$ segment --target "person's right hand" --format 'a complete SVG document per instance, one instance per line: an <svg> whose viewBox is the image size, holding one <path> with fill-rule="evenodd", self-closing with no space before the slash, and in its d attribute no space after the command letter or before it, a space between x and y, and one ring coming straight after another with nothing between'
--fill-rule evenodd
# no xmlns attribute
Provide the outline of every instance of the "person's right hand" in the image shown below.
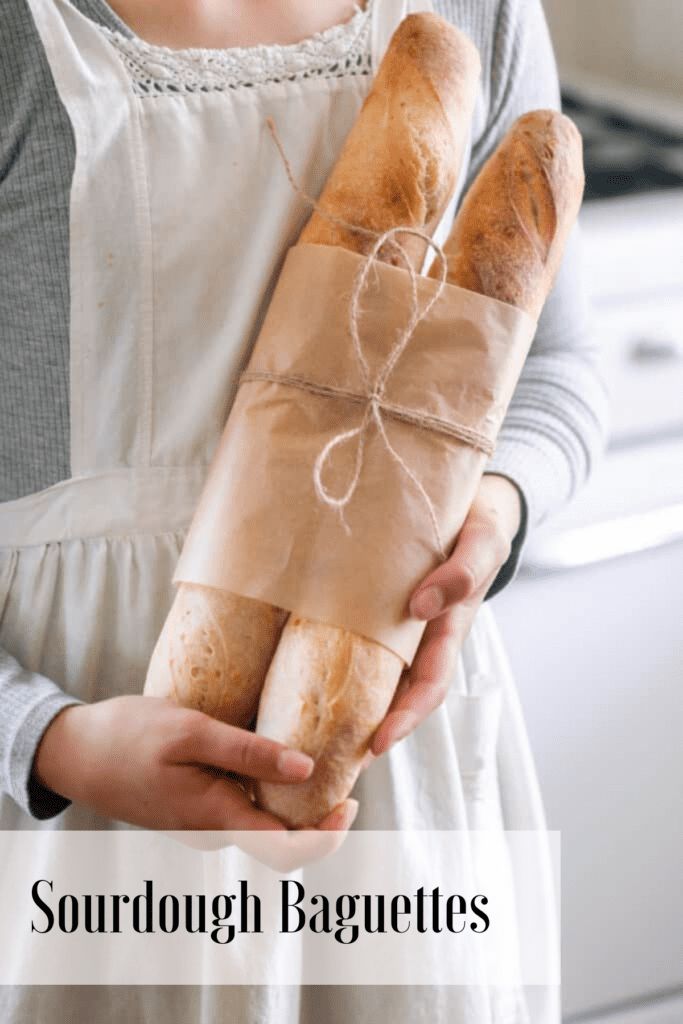
<svg viewBox="0 0 683 1024"><path fill-rule="evenodd" d="M302 863L333 851L342 841L355 816L357 805L353 800L337 807L317 828L331 834L317 846L301 842L301 834L289 833L278 819L256 807L235 777L289 783L305 780L313 769L313 760L274 741L214 720L201 712L180 708L168 700L144 696L121 696L92 704L74 705L63 710L47 728L36 752L33 769L38 782L64 798L86 805L102 815L148 829L168 831L261 832L284 833L265 843L254 838L250 852L279 868L293 859ZM236 836L226 840L244 846Z"/></svg>

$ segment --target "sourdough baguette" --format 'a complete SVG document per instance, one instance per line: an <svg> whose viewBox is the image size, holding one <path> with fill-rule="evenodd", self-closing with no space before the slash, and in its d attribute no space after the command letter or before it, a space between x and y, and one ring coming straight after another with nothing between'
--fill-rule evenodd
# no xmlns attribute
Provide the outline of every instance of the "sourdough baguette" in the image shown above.
<svg viewBox="0 0 683 1024"><path fill-rule="evenodd" d="M437 15L424 12L407 16L395 31L369 94L324 187L319 206L337 219L379 235L396 227L416 228L431 236L443 215L457 183L478 88L481 65L476 47L464 34ZM337 246L365 256L372 249L375 239L314 212L300 236L300 242ZM428 244L417 236L404 235L400 243L413 268L420 270ZM378 255L383 262L404 265L390 243Z"/></svg>
<svg viewBox="0 0 683 1024"><path fill-rule="evenodd" d="M581 203L584 185L581 136L571 120L554 110L538 110L523 115L516 121L487 162L468 191L444 248L448 266L447 277L448 282L516 306L536 321L557 275L569 234L576 220ZM429 276L439 276L439 268L434 264Z"/></svg>
<svg viewBox="0 0 683 1024"><path fill-rule="evenodd" d="M474 45L461 33L436 15L422 14L407 17L394 34L368 96L321 196L321 205L333 215L379 233L393 226L411 226L429 232L445 211L454 186L474 102L479 72L479 58ZM143 693L170 698L183 706L199 709L228 723L245 727L253 720L263 682L287 614L279 608L200 584L181 583L150 661ZM342 246L365 253L374 241L369 236L345 230L315 212L304 229L300 241ZM418 270L427 246L422 240L409 237L403 247ZM399 260L395 248L387 245L381 258Z"/></svg>
<svg viewBox="0 0 683 1024"><path fill-rule="evenodd" d="M201 711L228 724L247 728L255 717L262 685L287 613L269 604L203 585L181 583L156 645L148 670L144 691L146 695L172 698L179 705Z"/></svg>
<svg viewBox="0 0 683 1024"><path fill-rule="evenodd" d="M445 248L448 261L448 282L514 305L536 320L558 270L568 235L579 211L583 188L581 139L570 121L554 111L539 111L523 116L512 128L468 192ZM313 824L350 793L373 733L388 710L402 667L399 659L379 645L341 630L291 617L284 629L269 671L260 703L257 730L307 752L317 761L313 776L298 786L259 785L260 803L296 828Z"/></svg>
<svg viewBox="0 0 683 1024"><path fill-rule="evenodd" d="M327 182L319 203L324 210L340 219L379 234L393 228L409 226L430 235L445 212L460 171L479 80L480 64L476 48L461 32L437 16L425 13L408 16L395 32L371 92ZM260 805L294 828L314 825L348 795L358 775L372 736L385 716L404 667L402 659L380 644L340 628L291 615L283 630L266 679L259 706L257 732L308 753L317 764L310 779L296 787L258 783L255 789ZM315 212L304 229L299 241L343 247L364 256L372 249L373 236L346 228ZM413 269L419 273L428 243L416 236L404 235L400 243ZM393 264L403 262L389 242L378 253L379 260Z"/></svg>

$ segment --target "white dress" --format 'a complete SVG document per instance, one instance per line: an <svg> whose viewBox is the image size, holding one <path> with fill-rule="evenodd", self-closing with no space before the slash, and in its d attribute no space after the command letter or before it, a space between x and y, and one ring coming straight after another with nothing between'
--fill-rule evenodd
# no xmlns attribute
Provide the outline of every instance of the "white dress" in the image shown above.
<svg viewBox="0 0 683 1024"><path fill-rule="evenodd" d="M324 33L310 53L305 45L234 51L172 51L118 35L91 22L66 0L29 0L56 85L75 131L76 161L70 208L71 364L71 478L35 495L0 505L0 608L4 605L0 643L28 669L43 673L79 699L93 701L142 690L146 666L170 603L174 565L232 399L235 380L253 341L286 247L297 235L309 212L289 186L264 120L272 114L296 176L310 194L318 194L372 81L369 72L404 13L425 5L404 0L380 0L342 27ZM540 798L517 698L490 611L485 607L477 618L446 704L362 776L356 791L361 807L357 829L539 829L539 861L547 871ZM557 989L300 987L244 986L229 988L40 988L0 990L0 1022L206 1024L210 1022L366 1024L381 1017L398 1021L461 1024L553 1024L558 1018ZM36 823L4 796L0 805L0 829L36 830L36 859L45 858L59 830L123 828L74 805L53 821ZM554 955L554 918L550 901L539 910L547 925L549 956ZM514 883L522 895L531 881L518 871ZM311 73L312 51L320 69Z"/></svg>

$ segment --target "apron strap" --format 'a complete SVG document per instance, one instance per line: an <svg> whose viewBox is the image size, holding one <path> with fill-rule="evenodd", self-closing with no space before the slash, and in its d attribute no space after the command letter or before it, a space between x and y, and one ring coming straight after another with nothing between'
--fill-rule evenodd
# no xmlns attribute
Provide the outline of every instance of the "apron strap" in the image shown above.
<svg viewBox="0 0 683 1024"><path fill-rule="evenodd" d="M373 4L371 15L371 29L372 35L371 46L373 69L379 67L392 35L403 19L409 14L421 11L433 11L431 0L372 0Z"/></svg>

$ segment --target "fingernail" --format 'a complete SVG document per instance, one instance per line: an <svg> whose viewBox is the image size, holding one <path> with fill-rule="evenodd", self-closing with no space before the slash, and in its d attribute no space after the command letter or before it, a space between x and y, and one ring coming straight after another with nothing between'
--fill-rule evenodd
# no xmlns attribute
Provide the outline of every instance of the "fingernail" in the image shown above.
<svg viewBox="0 0 683 1024"><path fill-rule="evenodd" d="M294 776L303 780L309 777L314 767L314 761L309 756L297 751L289 749L285 749L280 754L277 761L277 769L279 773L290 777Z"/></svg>
<svg viewBox="0 0 683 1024"><path fill-rule="evenodd" d="M348 799L344 808L340 815L339 829L343 831L348 831L351 827L358 813L359 807L359 802L354 799Z"/></svg>
<svg viewBox="0 0 683 1024"><path fill-rule="evenodd" d="M415 596L411 603L411 613L414 617L422 619L430 619L440 614L444 607L445 601L443 592L439 587L431 586L426 588Z"/></svg>
<svg viewBox="0 0 683 1024"><path fill-rule="evenodd" d="M375 758L375 756L370 749L366 754L361 764L361 771L364 771L371 765Z"/></svg>

